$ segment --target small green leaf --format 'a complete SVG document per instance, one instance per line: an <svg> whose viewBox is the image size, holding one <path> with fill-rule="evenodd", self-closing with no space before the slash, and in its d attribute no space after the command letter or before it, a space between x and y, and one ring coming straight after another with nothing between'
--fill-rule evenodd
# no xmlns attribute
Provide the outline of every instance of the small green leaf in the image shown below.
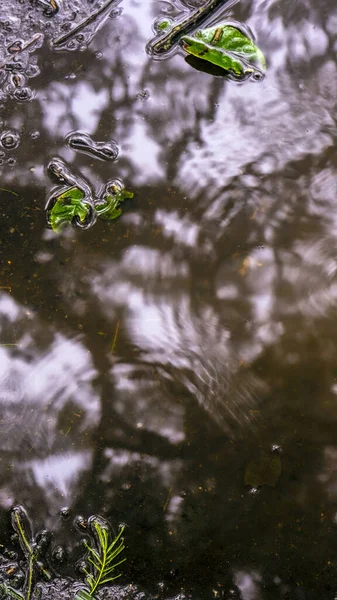
<svg viewBox="0 0 337 600"><path fill-rule="evenodd" d="M63 224L67 222L71 222L76 215L82 223L87 218L89 211L88 207L83 203L84 193L78 187L72 187L67 190L59 196L58 196L54 205L50 211L48 218L51 226L54 231L58 231Z"/></svg>
<svg viewBox="0 0 337 600"><path fill-rule="evenodd" d="M75 597L74 600L94 600L94 596L93 596L87 591L83 589L77 592Z"/></svg>
<svg viewBox="0 0 337 600"><path fill-rule="evenodd" d="M117 563L116 563L110 567L105 570L105 574L108 575L118 566L127 560L125 558L123 559ZM121 549L124 549L124 545L123 548ZM107 563L108 565L108 560ZM111 562L110 560L109 562Z"/></svg>
<svg viewBox="0 0 337 600"><path fill-rule="evenodd" d="M88 562L92 564L95 568L97 570L98 570L102 567L96 563L92 560L90 556L88 558Z"/></svg>
<svg viewBox="0 0 337 600"><path fill-rule="evenodd" d="M260 49L245 35L238 29L230 25L222 24L212 27L198 30L192 34L181 37L181 45L187 53L209 62L239 77L255 73L263 74L266 69L266 64L264 56Z"/></svg>
<svg viewBox="0 0 337 600"><path fill-rule="evenodd" d="M169 30L172 26L172 21L170 20L165 20L167 19L159 21L156 24L156 29L159 31L165 31Z"/></svg>
<svg viewBox="0 0 337 600"><path fill-rule="evenodd" d="M256 488L264 485L268 485L274 487L278 481L282 471L282 466L280 457L276 453L269 456L262 456L255 460L249 462L246 468L244 478L244 484Z"/></svg>
<svg viewBox="0 0 337 600"><path fill-rule="evenodd" d="M114 577L107 578L101 581L101 585L105 584L109 582L111 582L115 580L121 576L121 574L119 574Z"/></svg>
<svg viewBox="0 0 337 600"><path fill-rule="evenodd" d="M101 203L96 205L96 210L97 216L103 219L107 220L111 220L116 218L121 215L122 211L119 207L120 203L124 201L127 198L131 198L135 195L131 192L122 189L117 190L113 195L108 194Z"/></svg>
<svg viewBox="0 0 337 600"><path fill-rule="evenodd" d="M58 200L64 200L69 199L73 201L76 200L82 200L84 197L84 192L80 189L75 186L71 188L70 188L58 197Z"/></svg>
<svg viewBox="0 0 337 600"><path fill-rule="evenodd" d="M98 555L97 551L96 551L92 548L91 548L87 542L85 542L85 546L89 552L93 555L97 562L101 565L102 562L99 555Z"/></svg>

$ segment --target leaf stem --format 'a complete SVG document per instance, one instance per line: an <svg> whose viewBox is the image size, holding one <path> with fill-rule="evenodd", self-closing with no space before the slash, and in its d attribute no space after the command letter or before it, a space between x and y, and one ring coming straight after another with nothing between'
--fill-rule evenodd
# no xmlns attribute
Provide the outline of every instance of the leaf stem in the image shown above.
<svg viewBox="0 0 337 600"><path fill-rule="evenodd" d="M14 512L14 516L19 532L22 541L26 550L26 555L28 559L28 569L26 585L27 585L26 600L31 600L33 577L34 563L36 560L36 556L27 538L19 516L18 511Z"/></svg>
<svg viewBox="0 0 337 600"><path fill-rule="evenodd" d="M240 0L206 0L205 4L191 13L179 23L178 23L165 35L159 39L152 40L147 46L148 53L154 56L160 56L170 51L183 35L185 35L200 25L214 12L221 8L225 8L228 9Z"/></svg>
<svg viewBox="0 0 337 600"><path fill-rule="evenodd" d="M29 559L28 570L27 585L27 589L26 600L30 600L31 598L32 589L33 577L33 565L35 561L35 557L34 554L31 554Z"/></svg>
<svg viewBox="0 0 337 600"><path fill-rule="evenodd" d="M17 524L21 538L27 550L27 551L30 556L33 555L33 551L28 541L24 531L19 517L18 512L15 512L15 520Z"/></svg>

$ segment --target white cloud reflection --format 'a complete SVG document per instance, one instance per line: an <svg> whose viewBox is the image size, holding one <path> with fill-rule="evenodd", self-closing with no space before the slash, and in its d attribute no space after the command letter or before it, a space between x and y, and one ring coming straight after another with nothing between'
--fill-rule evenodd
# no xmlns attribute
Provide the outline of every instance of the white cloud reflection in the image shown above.
<svg viewBox="0 0 337 600"><path fill-rule="evenodd" d="M82 471L90 467L90 434L99 421L101 410L99 397L93 385L97 374L90 355L80 339L70 339L48 327L39 317L21 306L6 294L0 294L0 335L3 340L15 335L15 344L0 347L0 441L5 489L3 500L7 507L10 496L20 503L39 496L53 505L63 503L65 495L70 504L77 492L75 483ZM22 462L23 454L27 459Z"/></svg>

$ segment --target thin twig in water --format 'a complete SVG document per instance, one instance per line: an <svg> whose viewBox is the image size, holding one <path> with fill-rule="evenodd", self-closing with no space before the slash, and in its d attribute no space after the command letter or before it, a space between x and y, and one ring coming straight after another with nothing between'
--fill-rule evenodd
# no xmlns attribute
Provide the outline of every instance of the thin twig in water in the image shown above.
<svg viewBox="0 0 337 600"><path fill-rule="evenodd" d="M163 512L166 512L168 506L171 498L172 492L172 488L170 488L168 492L168 494L167 498L164 503L163 508Z"/></svg>
<svg viewBox="0 0 337 600"><path fill-rule="evenodd" d="M8 192L18 197L20 195L18 194L12 190L5 188L0 188L0 191Z"/></svg>
<svg viewBox="0 0 337 600"><path fill-rule="evenodd" d="M66 42L87 26L93 22L102 14L108 9L110 9L111 5L115 3L119 4L120 0L108 0L104 5L95 12L81 22L70 31L60 37L53 42L53 46L55 47L63 45Z"/></svg>
<svg viewBox="0 0 337 600"><path fill-rule="evenodd" d="M114 337L111 349L112 354L113 353L115 349L117 341L117 339L119 328L120 321L118 320Z"/></svg>
<svg viewBox="0 0 337 600"><path fill-rule="evenodd" d="M43 34L39 33L35 35L32 38L26 42L20 47L18 49L14 54L16 56L20 54L31 46L42 37L43 37ZM4 68L12 59L14 57L11 55L4 59L4 60L0 65L0 69ZM11 190L7 190L5 191L9 191Z"/></svg>
<svg viewBox="0 0 337 600"><path fill-rule="evenodd" d="M200 25L209 17L218 10L226 8L227 9L240 0L206 0L205 4L191 13L182 21L176 25L165 35L157 41L151 42L148 44L147 49L150 54L155 56L164 54L170 51L183 35L185 35Z"/></svg>

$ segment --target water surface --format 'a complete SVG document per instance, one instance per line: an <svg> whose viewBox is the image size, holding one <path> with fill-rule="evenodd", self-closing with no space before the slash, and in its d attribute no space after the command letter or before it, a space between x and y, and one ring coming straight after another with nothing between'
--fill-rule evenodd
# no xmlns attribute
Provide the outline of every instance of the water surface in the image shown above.
<svg viewBox="0 0 337 600"><path fill-rule="evenodd" d="M113 14L87 46L79 44L73 51L52 49L46 41L30 56L38 70L28 82L33 93L31 100L22 102L5 92L1 112L2 130L19 134L18 147L3 150L1 169L0 384L1 536L5 544L9 534L8 512L13 503L26 506L36 529L51 528L55 543L73 544L76 532L58 518L61 507L68 506L72 515L102 514L114 525L126 522L127 563L123 570L123 583L133 582L164 599L188 592L194 600L213 598L256 600L335 598L337 591L337 260L337 173L336 169L337 13L335 2L243 0L231 9L231 17L250 25L269 66L264 81L238 84L192 69L179 54L165 61L153 61L145 52L155 17L180 8L167 2L123 0L121 15ZM43 207L52 184L45 170L49 160L57 155L97 189L109 179L119 177L136 196L124 203L122 216L112 223L99 221L86 232L66 228L58 235L47 229ZM248 462L274 452L279 452L283 470L275 488L264 484L256 492L243 484ZM119 154L115 162L101 161L68 147L64 139L72 131L82 131L98 142L118 142ZM4 18L0 10L1 40L8 40Z"/></svg>

